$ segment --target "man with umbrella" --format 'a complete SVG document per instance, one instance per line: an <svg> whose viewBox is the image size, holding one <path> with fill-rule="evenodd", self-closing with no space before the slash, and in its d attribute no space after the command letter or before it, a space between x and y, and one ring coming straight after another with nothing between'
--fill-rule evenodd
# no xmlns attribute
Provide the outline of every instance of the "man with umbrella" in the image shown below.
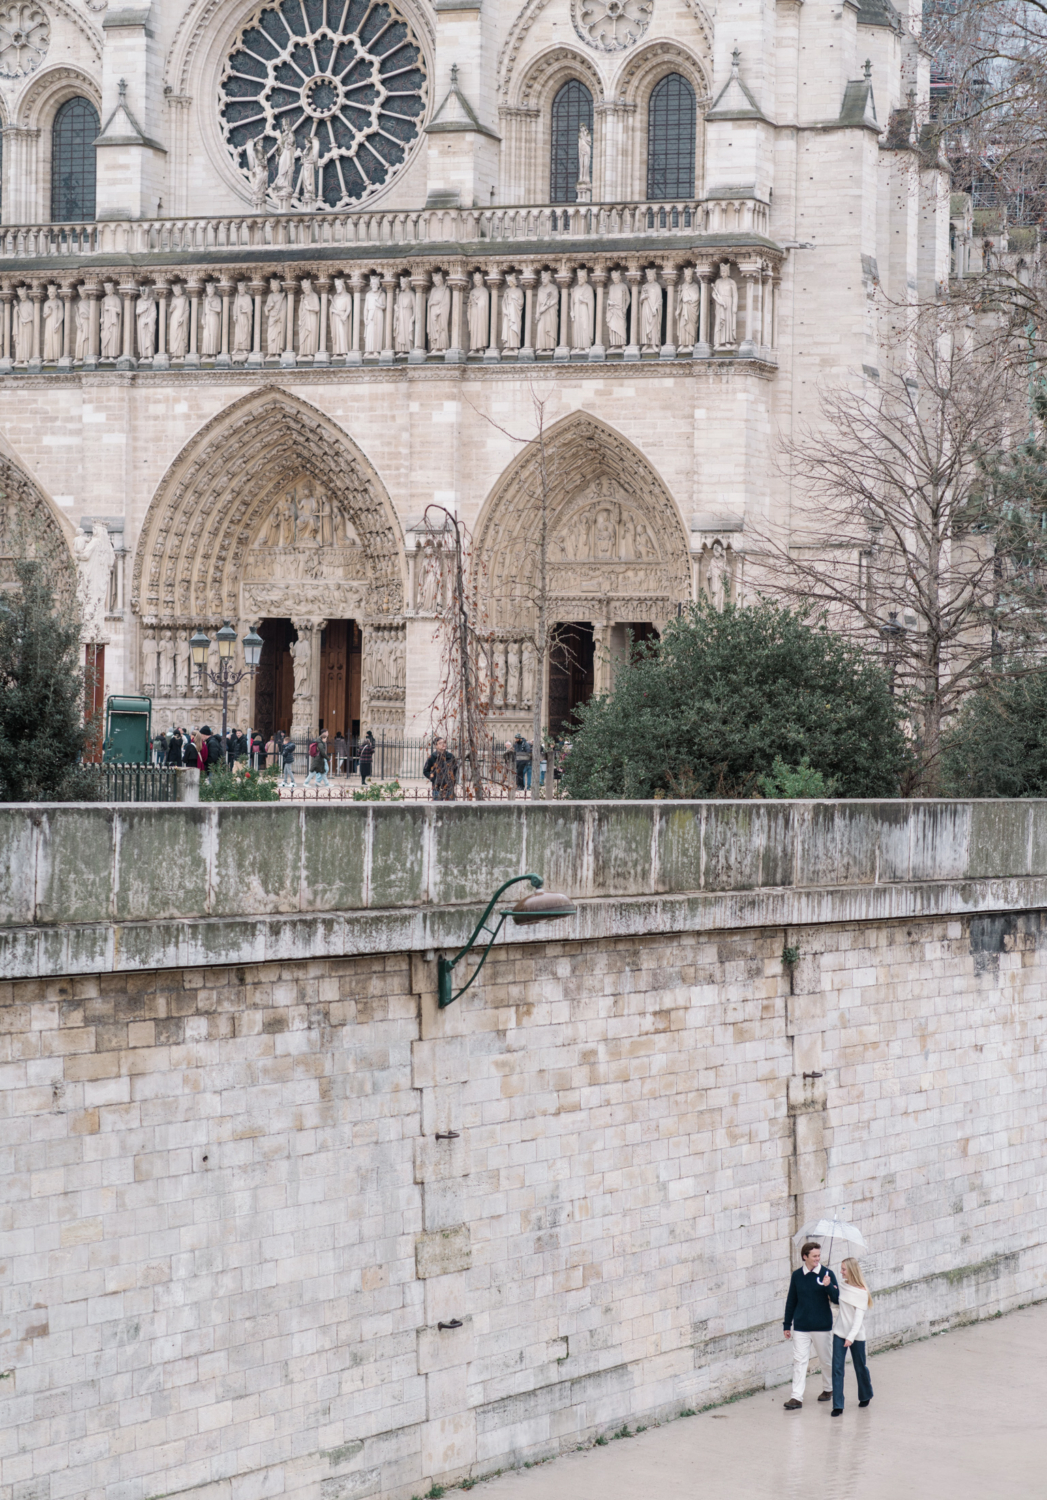
<svg viewBox="0 0 1047 1500"><path fill-rule="evenodd" d="M808 1240L801 1248L802 1265L791 1277L784 1315L784 1336L793 1343L793 1372L791 1398L784 1403L786 1410L795 1411L802 1407L809 1362L813 1346L821 1364L822 1392L818 1399L823 1402L832 1400L832 1305L829 1291L838 1289L836 1279L831 1270L821 1267L821 1245Z"/></svg>

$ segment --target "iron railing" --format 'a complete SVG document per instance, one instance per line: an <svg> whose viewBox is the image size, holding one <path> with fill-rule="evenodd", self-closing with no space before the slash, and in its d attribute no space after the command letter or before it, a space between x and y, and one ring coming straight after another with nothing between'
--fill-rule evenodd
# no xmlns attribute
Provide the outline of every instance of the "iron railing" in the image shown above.
<svg viewBox="0 0 1047 1500"><path fill-rule="evenodd" d="M98 800L109 802L179 802L178 768L158 765L104 763L85 767L99 778L102 786Z"/></svg>

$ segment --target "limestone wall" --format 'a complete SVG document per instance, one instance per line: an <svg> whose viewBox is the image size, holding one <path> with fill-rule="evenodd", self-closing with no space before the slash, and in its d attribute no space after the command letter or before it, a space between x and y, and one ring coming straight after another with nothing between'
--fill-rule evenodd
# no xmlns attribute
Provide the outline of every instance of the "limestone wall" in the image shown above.
<svg viewBox="0 0 1047 1500"><path fill-rule="evenodd" d="M21 981L0 986L0 1432L0 1500L138 1500L163 1495L219 1500L278 1495L294 1500L424 1495L432 1483L483 1473L784 1378L789 1352L779 1326L794 1228L830 1208L860 1222L872 1246L873 1347L1043 1296L1044 1014L1041 912L658 934L501 947L463 1000L437 1014L431 964L419 953ZM613 888L647 879L641 858L591 875ZM922 811L971 830L971 809ZM978 861L971 844L952 849L960 869ZM616 811L635 830L651 809ZM920 810L896 808L895 831ZM453 893L469 898L479 873Z"/></svg>

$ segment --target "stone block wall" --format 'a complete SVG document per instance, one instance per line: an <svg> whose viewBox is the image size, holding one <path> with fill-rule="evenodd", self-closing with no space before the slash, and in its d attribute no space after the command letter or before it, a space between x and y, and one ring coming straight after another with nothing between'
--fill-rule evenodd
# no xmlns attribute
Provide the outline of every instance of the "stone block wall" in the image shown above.
<svg viewBox="0 0 1047 1500"><path fill-rule="evenodd" d="M474 988L445 1012L435 1010L433 964L421 953L23 981L0 986L0 1500L106 1500L397 1497L567 1448L628 1421L660 1418L784 1378L789 1356L779 1325L794 1230L832 1208L859 1222L871 1242L872 1348L1039 1298L1046 1279L1042 1175L1047 1005L1042 976L1043 914L1026 913L509 944L494 951Z"/></svg>

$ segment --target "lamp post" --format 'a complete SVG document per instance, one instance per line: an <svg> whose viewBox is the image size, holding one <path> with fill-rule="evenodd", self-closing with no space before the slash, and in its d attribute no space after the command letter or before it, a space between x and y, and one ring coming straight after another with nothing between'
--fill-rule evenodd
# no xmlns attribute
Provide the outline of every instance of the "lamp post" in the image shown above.
<svg viewBox="0 0 1047 1500"><path fill-rule="evenodd" d="M205 632L200 628L190 639L190 647L193 663L198 672L201 683L207 678L218 688L222 697L222 753L225 758L227 747L228 694L248 673L253 677L259 662L264 640L252 629L242 639L246 667L234 673L232 667L237 635L227 619L216 633L219 656L219 669L217 673L208 670L207 665L211 642Z"/></svg>
<svg viewBox="0 0 1047 1500"><path fill-rule="evenodd" d="M895 676L898 652L899 647L906 634L906 628L898 623L896 610L890 610L889 615L889 621L880 627L880 633L886 644L886 652L889 671L889 690L892 697L895 692Z"/></svg>
<svg viewBox="0 0 1047 1500"><path fill-rule="evenodd" d="M501 928L509 916L518 925L530 925L576 915L577 907L564 895L542 890L543 878L535 874L528 874L508 880L495 892L466 945L452 959L438 958L438 1008L445 1008L460 997L475 981ZM488 940L478 963L471 976L457 992L453 991L452 977L455 967L474 948L482 932L488 933ZM513 905L500 910L496 924L492 927L487 925L497 903L508 887L523 881L529 881L534 890Z"/></svg>

